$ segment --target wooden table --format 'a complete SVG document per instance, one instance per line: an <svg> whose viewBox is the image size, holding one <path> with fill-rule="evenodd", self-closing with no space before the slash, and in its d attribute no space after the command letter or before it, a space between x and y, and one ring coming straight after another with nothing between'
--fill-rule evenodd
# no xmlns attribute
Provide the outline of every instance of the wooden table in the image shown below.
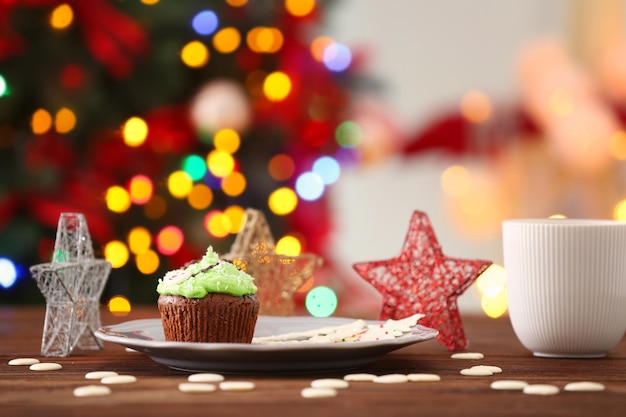
<svg viewBox="0 0 626 417"><path fill-rule="evenodd" d="M226 375L227 380L250 380L256 382L256 389L248 392L232 392L218 391L208 394L191 394L178 392L178 384L186 381L187 374L156 363L143 354L128 352L121 346L107 343L101 351L74 351L71 356L63 358L41 358L40 348L44 314L44 307L0 307L0 416L8 416L147 416L271 416L275 417L310 416L535 416L626 416L626 339L605 358L584 360L535 358L516 340L508 318L464 317L465 330L470 343L470 351L482 352L486 357L479 361L454 360L446 349L434 340L407 347L386 355L373 364L357 371L377 374L400 373L435 373L441 375L442 381L428 383L378 384L367 382L353 383L335 398L305 399L299 393L314 379L322 377L342 377L346 372L319 374L275 375ZM563 388L566 383L585 380L605 383L607 389L602 392L562 392L553 396L537 396L514 392L491 390L490 383L497 379L520 379L528 382L553 384ZM88 371L111 370L136 376L138 380L133 384L112 386L112 395L100 397L73 397L73 388L90 383L83 377ZM7 361L17 357L36 357L42 360L61 363L64 367L61 371L34 372L23 366L9 366ZM155 307L136 307L127 317L115 317L103 310L102 321L104 325L137 319L159 317ZM460 370L475 364L498 365L504 372L496 376L471 377L459 375Z"/></svg>

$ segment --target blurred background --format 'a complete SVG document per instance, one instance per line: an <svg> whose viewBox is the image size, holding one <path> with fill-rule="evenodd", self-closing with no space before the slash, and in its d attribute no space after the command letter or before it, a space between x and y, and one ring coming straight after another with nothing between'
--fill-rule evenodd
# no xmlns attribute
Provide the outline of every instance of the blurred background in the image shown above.
<svg viewBox="0 0 626 417"><path fill-rule="evenodd" d="M446 256L492 260L495 264L459 299L461 311L498 317L506 312L505 277L501 267L500 224L505 218L562 216L626 219L624 164L626 157L626 16L623 0L570 0L507 2L492 0L458 1L395 0L384 4L375 0L90 0L27 0L0 2L0 304L44 303L27 268L51 259L59 215L63 212L85 213L96 255L114 264L101 301L120 316L134 305L156 303L156 283L164 272L201 256L210 244L220 253L228 252L241 226L246 207L264 211L281 254L316 253L325 263L295 295L301 313L377 317L381 307L379 294L351 269L354 263L398 256L414 209L427 212ZM305 303L310 294L323 295L330 308L314 312Z"/></svg>

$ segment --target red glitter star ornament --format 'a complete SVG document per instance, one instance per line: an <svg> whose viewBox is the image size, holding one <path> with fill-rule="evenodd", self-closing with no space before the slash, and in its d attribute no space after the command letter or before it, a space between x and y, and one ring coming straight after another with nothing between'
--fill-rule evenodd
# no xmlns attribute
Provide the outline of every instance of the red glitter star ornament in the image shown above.
<svg viewBox="0 0 626 417"><path fill-rule="evenodd" d="M400 319L419 312L426 315L419 323L439 330L438 341L452 351L465 349L467 344L457 303L457 299L478 277L493 262L481 260L468 260L448 257L443 254L429 219L424 212L414 211L400 256L391 259L353 264L355 271L373 285L383 295L383 306L379 320Z"/></svg>

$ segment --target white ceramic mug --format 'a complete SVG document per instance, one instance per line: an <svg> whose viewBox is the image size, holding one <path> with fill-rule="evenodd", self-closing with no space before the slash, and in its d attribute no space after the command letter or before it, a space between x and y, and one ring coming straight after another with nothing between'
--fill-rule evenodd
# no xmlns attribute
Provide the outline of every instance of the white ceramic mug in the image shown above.
<svg viewBox="0 0 626 417"><path fill-rule="evenodd" d="M581 358L603 357L620 342L626 330L626 222L607 220L575 219L520 219L503 221L503 251L510 319L514 330L520 342L536 356Z"/></svg>

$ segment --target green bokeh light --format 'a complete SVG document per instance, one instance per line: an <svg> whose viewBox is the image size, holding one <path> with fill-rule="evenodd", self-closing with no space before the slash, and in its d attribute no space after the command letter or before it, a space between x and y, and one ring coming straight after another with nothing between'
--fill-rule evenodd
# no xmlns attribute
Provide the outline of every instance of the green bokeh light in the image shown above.
<svg viewBox="0 0 626 417"><path fill-rule="evenodd" d="M315 317L328 317L333 314L336 309L338 300L335 292L331 288L324 286L319 286L310 290L307 294L305 301L305 306L310 314Z"/></svg>
<svg viewBox="0 0 626 417"><path fill-rule="evenodd" d="M197 181L201 179L205 176L207 169L206 163L204 159L197 155L190 155L185 157L182 164L182 169L191 177L193 181Z"/></svg>

